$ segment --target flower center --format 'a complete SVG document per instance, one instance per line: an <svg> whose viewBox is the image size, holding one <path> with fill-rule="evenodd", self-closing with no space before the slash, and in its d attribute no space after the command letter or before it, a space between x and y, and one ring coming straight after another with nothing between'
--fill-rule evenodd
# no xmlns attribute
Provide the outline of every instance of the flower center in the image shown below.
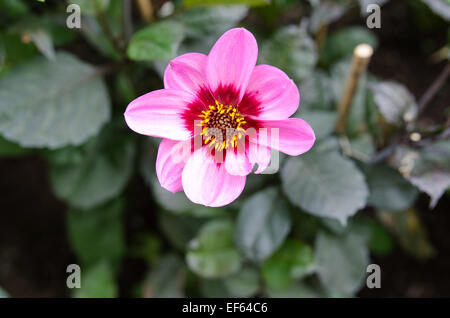
<svg viewBox="0 0 450 318"><path fill-rule="evenodd" d="M203 119L201 120L202 131L201 135L205 137L204 143L209 145L217 150L227 149L230 144L233 148L237 146L237 141L242 138L243 134L245 131L242 127L246 122L243 116L238 112L237 107L230 105L224 105L215 100L215 105L210 105L208 111L204 111L198 116Z"/></svg>

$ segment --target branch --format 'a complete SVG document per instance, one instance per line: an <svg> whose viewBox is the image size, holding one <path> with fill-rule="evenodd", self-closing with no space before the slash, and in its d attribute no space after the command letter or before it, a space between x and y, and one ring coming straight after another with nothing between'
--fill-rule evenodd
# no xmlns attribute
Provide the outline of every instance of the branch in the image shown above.
<svg viewBox="0 0 450 318"><path fill-rule="evenodd" d="M95 8L98 21L103 31L115 49L122 55L124 54L124 49L114 35L101 9L96 1L94 1Z"/></svg>
<svg viewBox="0 0 450 318"><path fill-rule="evenodd" d="M440 89L444 84L446 82L447 78L450 74L450 63L448 63L441 73L439 75L435 80L429 87L420 99L419 104L419 114L423 112L425 109L428 103L432 100L435 95Z"/></svg>
<svg viewBox="0 0 450 318"><path fill-rule="evenodd" d="M132 16L132 9L131 0L124 0L123 5L123 27L125 36L125 40L128 41L131 37L133 33Z"/></svg>

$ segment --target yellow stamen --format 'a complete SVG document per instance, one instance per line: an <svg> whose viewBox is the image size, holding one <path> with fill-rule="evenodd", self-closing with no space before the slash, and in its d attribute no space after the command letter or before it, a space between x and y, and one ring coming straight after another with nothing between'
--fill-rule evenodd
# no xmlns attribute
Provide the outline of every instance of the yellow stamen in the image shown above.
<svg viewBox="0 0 450 318"><path fill-rule="evenodd" d="M237 143L238 139L242 138L243 134L246 130L242 127L246 122L243 116L238 112L238 106L220 104L216 99L214 105L209 105L207 111L203 110L199 116L202 120L201 121L202 130L201 134L206 137L204 143L217 150L227 149L228 146L237 147ZM209 135L208 129L211 128L219 129L222 132L223 140L220 144L216 139L214 135ZM231 137L230 135L229 129L235 129L238 133L232 133Z"/></svg>

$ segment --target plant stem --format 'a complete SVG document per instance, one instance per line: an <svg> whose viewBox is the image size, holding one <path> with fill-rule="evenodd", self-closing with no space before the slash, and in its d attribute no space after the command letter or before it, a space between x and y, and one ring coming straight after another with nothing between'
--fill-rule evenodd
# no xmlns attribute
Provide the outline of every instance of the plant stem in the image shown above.
<svg viewBox="0 0 450 318"><path fill-rule="evenodd" d="M114 35L106 19L106 18L101 9L96 1L94 1L96 12L97 19L104 33L118 53L122 56L124 55L124 49L117 39Z"/></svg>
<svg viewBox="0 0 450 318"><path fill-rule="evenodd" d="M419 114L423 112L425 109L428 103L432 100L435 95L440 89L443 86L447 79L450 74L450 63L448 63L441 73L439 75L428 88L421 98L420 97L419 106Z"/></svg>
<svg viewBox="0 0 450 318"><path fill-rule="evenodd" d="M379 163L383 161L393 153L397 145L397 142L394 142L381 150L372 157L369 162L371 164L375 164Z"/></svg>
<svg viewBox="0 0 450 318"><path fill-rule="evenodd" d="M125 39L128 43L128 41L131 37L133 33L132 16L132 9L131 0L124 0L123 3L123 27L124 31Z"/></svg>

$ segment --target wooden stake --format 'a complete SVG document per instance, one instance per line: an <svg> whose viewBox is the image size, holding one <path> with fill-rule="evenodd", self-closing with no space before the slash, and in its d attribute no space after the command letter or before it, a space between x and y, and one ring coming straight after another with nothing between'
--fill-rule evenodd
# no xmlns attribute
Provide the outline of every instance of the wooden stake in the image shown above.
<svg viewBox="0 0 450 318"><path fill-rule="evenodd" d="M151 22L153 19L153 8L151 0L136 0L138 5L139 11L143 19L147 22Z"/></svg>
<svg viewBox="0 0 450 318"><path fill-rule="evenodd" d="M345 131L347 119L350 109L352 100L358 84L360 77L365 73L368 64L373 53L373 49L370 45L366 44L359 44L354 50L352 62L350 72L346 80L345 88L338 106L338 112L339 116L336 125L335 129L339 134L343 134Z"/></svg>

